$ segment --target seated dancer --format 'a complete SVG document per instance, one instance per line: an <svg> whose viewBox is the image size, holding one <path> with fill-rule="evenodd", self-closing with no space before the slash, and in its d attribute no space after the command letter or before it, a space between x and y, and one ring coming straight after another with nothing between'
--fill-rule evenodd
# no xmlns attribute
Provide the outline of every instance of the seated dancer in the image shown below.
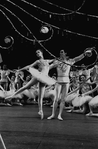
<svg viewBox="0 0 98 149"><path fill-rule="evenodd" d="M73 106L71 110L67 112L77 112L82 113L86 112L86 110L85 103L92 99L92 96L82 96L82 94L92 89L92 85L93 83L92 82L88 82L89 79L90 81L90 77L86 79L86 76L85 75L81 75L80 77L80 81L79 84L80 84L77 88L72 91L68 93L66 100L67 102L70 101L71 101ZM80 109L78 110L74 110L75 107L77 107Z"/></svg>
<svg viewBox="0 0 98 149"><path fill-rule="evenodd" d="M62 51L61 49L60 54L60 60L57 60L54 62L55 63L50 66L52 67L56 67L57 69L57 75L58 73L57 81L58 83L56 85L56 97L53 104L52 115L46 119L51 119L55 117L55 113L58 106L58 101L61 97L60 107L59 114L58 113L58 118L59 120L63 120L63 118L61 117L65 104L65 99L67 95L69 89L70 81L69 77L70 71L71 66L75 63L81 60L86 56L88 56L88 53L92 51L90 50L85 52L79 56L72 59L69 59L67 55L66 57L66 54L63 49Z"/></svg>
<svg viewBox="0 0 98 149"><path fill-rule="evenodd" d="M12 74L11 79L9 78L10 83L9 86L9 90L12 90L14 92L16 90L15 85L15 76L13 75Z"/></svg>
<svg viewBox="0 0 98 149"><path fill-rule="evenodd" d="M84 75L86 78L87 79L89 80L86 81L90 82L90 79L88 79L91 75L90 75L93 68L88 69L84 64L80 65L82 66L82 68L79 72L79 76Z"/></svg>
<svg viewBox="0 0 98 149"><path fill-rule="evenodd" d="M9 85L9 89L5 94L5 98L10 96L11 95L16 91L15 80L15 75L12 75L10 79L9 77L10 84ZM14 100L10 102L12 103L9 104L13 105L16 104L14 105L18 105L22 106L22 103L20 101L22 98L23 97L22 94L17 94L19 95L14 96Z"/></svg>
<svg viewBox="0 0 98 149"><path fill-rule="evenodd" d="M71 112L72 108L73 110L72 100L78 96L79 94L79 90L76 90L75 92L67 96L66 99L65 104L69 104L69 107L67 108L65 106L65 109L69 109L67 112ZM76 76L73 76L70 80L69 92L68 90L69 93L73 91L77 88L79 87L79 77L78 80Z"/></svg>
<svg viewBox="0 0 98 149"><path fill-rule="evenodd" d="M39 48L36 52L36 53L39 58L39 60L36 60L34 63L23 68L20 70L25 70L23 69L29 70L29 71L32 75L32 77L30 81L28 83L18 90L11 96L10 96L7 98L6 99L12 98L16 95L22 92L27 89L28 89L32 86L38 83L39 83L39 96L38 100L39 110L38 114L42 117L40 118L43 119L44 115L43 116L43 111L42 107L44 92L45 92L45 88L46 84L49 85L55 84L57 82L54 79L48 76L50 66L49 63L51 63L55 60L45 60L43 56L43 53ZM38 70L34 68L34 66L38 65L36 66L38 66Z"/></svg>
<svg viewBox="0 0 98 149"><path fill-rule="evenodd" d="M88 114L85 115L90 116L98 116L98 113L93 113L93 108L98 107L98 95L95 95L88 103L90 111ZM86 96L95 92L96 91L98 91L98 74L97 73L95 78L94 81L95 82L91 82L96 84L96 87L89 91L83 94L83 96Z"/></svg>

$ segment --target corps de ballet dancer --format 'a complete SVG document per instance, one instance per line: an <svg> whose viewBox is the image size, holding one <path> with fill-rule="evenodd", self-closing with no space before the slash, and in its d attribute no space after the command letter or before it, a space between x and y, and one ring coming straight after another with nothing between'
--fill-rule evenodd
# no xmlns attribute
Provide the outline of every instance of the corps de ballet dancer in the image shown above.
<svg viewBox="0 0 98 149"><path fill-rule="evenodd" d="M63 110L65 105L65 102L69 88L70 84L70 80L69 77L71 66L75 63L81 60L86 56L88 56L88 54L92 52L90 51L92 50L86 51L82 54L72 59L69 58L66 54L64 50L61 50L60 53L60 60L61 61L57 60L51 65L54 65L50 67L56 67L57 69L57 74L58 74L56 86L56 97L54 101L52 111L52 115L47 118L47 119L51 119L55 117L56 110L58 106L58 100L61 100L60 105L59 113L57 118L60 120L63 120L62 115Z"/></svg>
<svg viewBox="0 0 98 149"><path fill-rule="evenodd" d="M56 83L56 81L48 75L50 67L50 62L51 64L54 60L55 59L49 60L44 59L43 53L42 50L38 49L36 52L37 56L38 56L39 60L36 60L34 63L23 68L20 70L25 70L23 69L29 70L29 71L33 77L31 79L28 83L18 90L11 96L10 95L7 99L6 97L7 100L14 97L16 95L22 92L27 89L28 89L32 86L38 83L39 83L39 90L38 101L39 111L38 113L41 117L42 120L44 116L43 111L42 102L43 104L43 98L45 90L45 86L47 85L51 85ZM34 68L37 64L38 68L38 70Z"/></svg>
<svg viewBox="0 0 98 149"><path fill-rule="evenodd" d="M72 109L67 112L75 112L82 113L86 112L86 110L85 103L92 99L92 96L89 95L83 96L84 93L92 89L92 86L93 82L89 82L88 80L90 80L90 77L86 79L86 76L82 76L84 75L80 76L82 79L80 83L79 82L80 85L74 90L68 93L66 100L66 102L72 101L71 102L73 106ZM76 110L73 108L78 107L79 109L80 110Z"/></svg>
<svg viewBox="0 0 98 149"><path fill-rule="evenodd" d="M98 107L98 95L95 96L94 97L93 96L91 100L89 100L88 105L89 105L90 112L88 114L86 114L86 116L98 116L98 113L93 113L93 108L95 108ZM94 93L95 91L98 91L98 74L96 74L96 77L94 77L95 79L94 79L94 82L92 82L96 84L96 87L91 90L83 94L85 96L89 95L90 94ZM94 74L95 75L95 74Z"/></svg>
<svg viewBox="0 0 98 149"><path fill-rule="evenodd" d="M82 75L86 76L87 82L90 82L90 79L87 79L91 76L91 72L93 69L93 67L88 69L84 64L82 64L82 68L79 72L79 76L84 76Z"/></svg>
<svg viewBox="0 0 98 149"><path fill-rule="evenodd" d="M3 67L4 68L0 70L0 77L1 75L0 83L4 89L5 90L7 91L8 89L8 76L10 72L7 68L7 67L4 63Z"/></svg>
<svg viewBox="0 0 98 149"><path fill-rule="evenodd" d="M17 90L22 87L22 84L24 81L23 77L24 79L24 75L23 71L16 71L15 74L15 85ZM19 65L17 70L20 70L20 66Z"/></svg>
<svg viewBox="0 0 98 149"><path fill-rule="evenodd" d="M8 76L8 78L10 82L9 86L9 90L7 91L6 92L6 97L4 98L8 97L14 93L17 89L16 88L15 75L12 75L10 79ZM19 101L22 99L23 95L21 94L19 94L15 96L14 97L13 103L12 100L10 104L12 105L16 104L14 105L18 105L22 106L22 103Z"/></svg>

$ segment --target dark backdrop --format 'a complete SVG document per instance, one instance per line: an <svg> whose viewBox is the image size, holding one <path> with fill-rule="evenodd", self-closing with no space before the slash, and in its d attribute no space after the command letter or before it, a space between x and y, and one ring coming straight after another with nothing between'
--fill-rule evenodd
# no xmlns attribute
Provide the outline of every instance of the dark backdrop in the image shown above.
<svg viewBox="0 0 98 149"><path fill-rule="evenodd" d="M80 10L79 11L80 13L84 13L86 15L83 15L75 13L71 15L55 15L55 13L59 13L59 14L63 13L66 14L71 12L55 6L56 5L65 8L72 10L74 10L78 9L81 5L83 1L84 0L69 0L55 1L49 0L45 1L41 0L27 0L25 1L29 2L38 7L40 7L40 10L35 7L25 4L20 0L11 0L11 3L12 2L19 6L23 9L30 13L28 14L26 13L10 3L5 0L0 0L0 13L0 45L3 46L9 46L4 42L4 38L9 35L13 37L14 39L14 43L12 47L6 50L2 49L3 48L0 49L2 56L3 60L3 64L7 64L8 67L13 69L19 66L23 67L24 66L33 62L37 59L35 52L38 48L42 48L44 52L44 57L47 58L53 58L35 39L34 37L39 40L43 40L47 39L51 37L48 41L41 42L42 45L54 55L57 57L59 56L59 50L64 49L67 53L69 57L73 58L84 52L85 48L95 46L97 51L98 43L98 19L97 17L98 13L97 4L97 0L86 0L84 4ZM87 65L88 64L92 63L95 59L95 53L92 54L94 55L90 58L86 58L77 64L80 65L83 63ZM50 29L48 33L44 34L40 32L42 26L46 25L46 22L48 26L49 24L49 29ZM21 19L24 23L31 31L33 35L28 32L26 28L22 25L17 18ZM7 18L8 16L14 25L15 27L14 29L12 25L2 12L6 13ZM32 40L34 40L33 42L28 40L27 39L22 37L20 34ZM88 14L95 16L96 14L96 17L91 17L86 14ZM51 3L55 5L51 5L50 4L45 2L53 2ZM47 10L47 13L42 11L42 9ZM14 13L17 17L14 16L10 13ZM51 38L52 30L53 31L53 35ZM17 32L16 30L15 32L15 28L19 31ZM6 9L10 10L10 12L6 11L8 10ZM32 16L28 15L31 14Z"/></svg>

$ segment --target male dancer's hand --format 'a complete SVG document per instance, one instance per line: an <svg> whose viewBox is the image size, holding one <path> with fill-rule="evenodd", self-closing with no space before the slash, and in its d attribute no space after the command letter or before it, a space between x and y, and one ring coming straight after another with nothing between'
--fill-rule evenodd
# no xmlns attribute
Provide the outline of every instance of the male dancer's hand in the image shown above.
<svg viewBox="0 0 98 149"><path fill-rule="evenodd" d="M90 57L92 56L92 50L89 50L85 51L85 56Z"/></svg>

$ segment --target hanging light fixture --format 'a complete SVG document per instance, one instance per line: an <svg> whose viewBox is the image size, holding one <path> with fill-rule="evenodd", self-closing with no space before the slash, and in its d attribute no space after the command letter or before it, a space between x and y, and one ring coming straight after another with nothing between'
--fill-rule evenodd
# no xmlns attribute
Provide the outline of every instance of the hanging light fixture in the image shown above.
<svg viewBox="0 0 98 149"><path fill-rule="evenodd" d="M45 34L49 32L49 28L46 26L42 26L40 32Z"/></svg>

